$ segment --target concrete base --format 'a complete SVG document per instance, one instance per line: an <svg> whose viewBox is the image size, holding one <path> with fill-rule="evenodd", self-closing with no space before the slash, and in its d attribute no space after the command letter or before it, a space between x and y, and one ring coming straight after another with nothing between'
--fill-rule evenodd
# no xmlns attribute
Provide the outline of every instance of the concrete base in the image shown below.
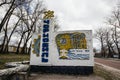
<svg viewBox="0 0 120 80"><path fill-rule="evenodd" d="M36 72L49 73L54 73L67 74L75 74L88 75L93 73L93 66L32 66L34 65L30 66L30 74L32 72Z"/></svg>

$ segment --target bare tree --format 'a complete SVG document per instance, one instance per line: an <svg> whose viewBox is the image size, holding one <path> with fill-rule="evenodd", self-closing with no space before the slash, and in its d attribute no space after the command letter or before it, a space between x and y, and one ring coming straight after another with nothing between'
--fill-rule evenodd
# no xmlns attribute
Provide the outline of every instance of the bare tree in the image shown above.
<svg viewBox="0 0 120 80"><path fill-rule="evenodd" d="M11 0L11 4L9 4L9 9L7 10L5 15L0 24L0 33L2 29L7 21L8 18L9 20L9 18L13 12L16 6L15 5L15 0Z"/></svg>
<svg viewBox="0 0 120 80"><path fill-rule="evenodd" d="M0 7L4 5L11 4L13 2L10 0L1 0L0 3Z"/></svg>
<svg viewBox="0 0 120 80"><path fill-rule="evenodd" d="M4 36L3 43L2 43L0 51L3 52L7 52L5 51L4 50L6 42L6 40L8 40L7 30L8 31L7 27L10 19L10 15L7 20L6 24L3 29L5 34ZM11 13L11 15L12 15L12 14Z"/></svg>
<svg viewBox="0 0 120 80"><path fill-rule="evenodd" d="M98 28L95 33L95 35L94 35L96 39L98 39L101 43L101 56L104 57L105 57L105 50L104 46L105 36L105 32L104 28Z"/></svg>
<svg viewBox="0 0 120 80"><path fill-rule="evenodd" d="M118 58L120 59L120 45L119 47L120 43L119 39L120 41L120 35L119 37L120 34L118 33L120 29L120 4L118 4L116 8L113 9L111 16L107 19L107 23L113 27L113 28L112 32L113 30L112 38L116 46L119 56Z"/></svg>
<svg viewBox="0 0 120 80"><path fill-rule="evenodd" d="M30 14L27 12L29 11L23 10L24 11L23 14L25 15L22 19L22 24L23 24L25 25L21 26L21 28L26 27L26 28L21 30L21 33L20 30L18 31L21 36L21 38L16 52L19 53L19 48L22 41L24 41L24 43L21 53L28 53L26 51L27 45L29 41L32 36L33 33L37 31L35 30L39 28L36 28L41 26L39 25L40 26L36 26L36 24L40 24L41 22L41 17L43 13L45 10L45 5L44 7L42 2L38 2L33 5L35 6L32 13Z"/></svg>
<svg viewBox="0 0 120 80"><path fill-rule="evenodd" d="M109 27L105 29L105 42L107 49L108 53L107 57L113 57L114 52L113 45L114 43L111 36L112 35L111 28Z"/></svg>
<svg viewBox="0 0 120 80"><path fill-rule="evenodd" d="M16 0L2 0L0 4L0 8L1 6L5 6L4 7L6 10L5 16L3 18L0 24L0 33L2 29L3 30L5 34L4 37L2 45L0 51L3 52L8 52L8 45L10 41L11 37L13 34L21 19L21 18L20 16L18 20L15 24L15 27L14 25L12 30L11 28L11 32L9 36L8 35L8 30L9 22L11 17L17 9L17 8L20 9L20 7L21 7L27 4L31 1L33 0L18 0L20 1Z"/></svg>
<svg viewBox="0 0 120 80"><path fill-rule="evenodd" d="M7 22L7 19L9 19L10 16L10 17L14 10L19 7L24 6L24 4L26 4L29 3L31 0L2 0L0 4L2 6L4 5L5 6L5 8L8 8L8 9L6 9L7 10L0 24L0 33L5 24ZM9 4L7 6L5 4ZM7 7L8 6L8 7Z"/></svg>

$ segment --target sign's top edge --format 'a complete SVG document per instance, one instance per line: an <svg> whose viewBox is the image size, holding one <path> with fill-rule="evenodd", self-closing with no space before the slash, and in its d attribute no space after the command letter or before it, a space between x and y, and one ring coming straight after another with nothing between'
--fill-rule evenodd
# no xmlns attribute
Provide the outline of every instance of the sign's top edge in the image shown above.
<svg viewBox="0 0 120 80"><path fill-rule="evenodd" d="M93 32L91 31L93 30L67 30L63 31L56 31L59 32L80 32L83 31L81 32L88 31Z"/></svg>

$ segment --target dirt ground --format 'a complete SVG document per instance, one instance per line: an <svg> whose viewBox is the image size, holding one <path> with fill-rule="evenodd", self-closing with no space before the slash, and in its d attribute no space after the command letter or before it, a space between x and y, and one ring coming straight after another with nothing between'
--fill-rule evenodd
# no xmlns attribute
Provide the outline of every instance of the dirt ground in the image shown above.
<svg viewBox="0 0 120 80"><path fill-rule="evenodd" d="M106 80L101 77L97 76L93 74L88 76L78 75L69 75L55 74L31 74L31 77L30 75L29 80Z"/></svg>

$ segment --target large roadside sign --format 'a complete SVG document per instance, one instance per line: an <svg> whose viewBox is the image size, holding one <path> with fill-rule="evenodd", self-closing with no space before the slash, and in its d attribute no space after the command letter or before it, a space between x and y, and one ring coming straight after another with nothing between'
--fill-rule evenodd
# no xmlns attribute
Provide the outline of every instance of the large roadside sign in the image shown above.
<svg viewBox="0 0 120 80"><path fill-rule="evenodd" d="M42 28L41 33L37 34L37 33L33 35L32 40L31 56L30 59L30 65L45 66L94 66L93 48L92 36L92 32L91 30L87 30L67 31L62 31L54 32L54 23L52 19L48 19L50 18L48 17L44 19L43 20L43 24ZM49 12L50 14L50 11Z"/></svg>

